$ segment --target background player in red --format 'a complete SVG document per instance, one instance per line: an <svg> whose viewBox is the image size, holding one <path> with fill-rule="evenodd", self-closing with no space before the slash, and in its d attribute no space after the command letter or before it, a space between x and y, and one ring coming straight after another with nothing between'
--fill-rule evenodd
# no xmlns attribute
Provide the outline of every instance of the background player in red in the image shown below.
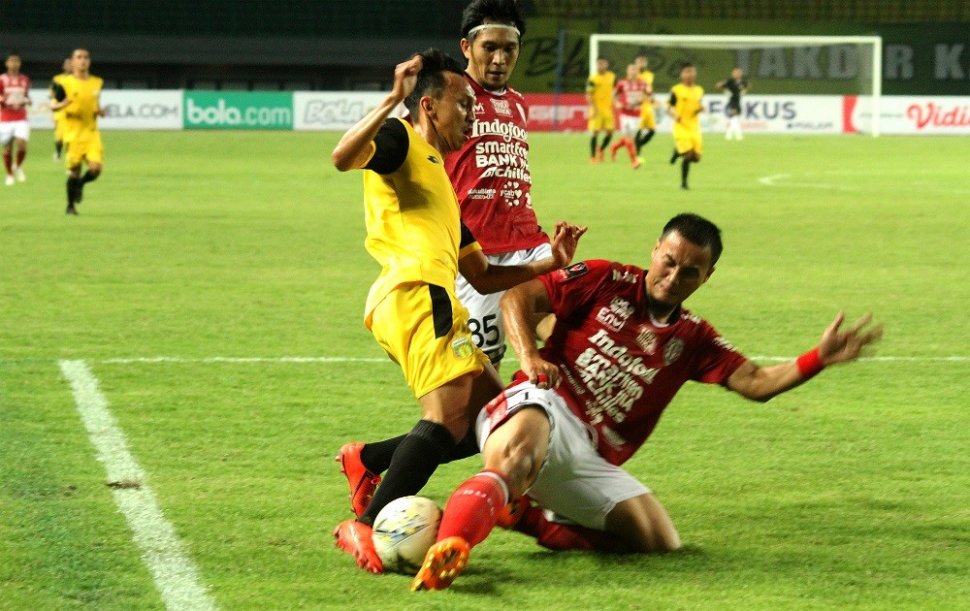
<svg viewBox="0 0 970 611"><path fill-rule="evenodd" d="M539 225L532 201L526 99L507 84L517 64L525 22L517 0L474 0L465 9L462 20L460 45L467 62L465 76L476 97L475 118L471 136L462 148L446 157L446 167L460 201L463 221L477 239L490 263L498 265L522 264L549 257L549 239ZM505 352L505 334L500 305L501 294L481 295L460 275L456 287L458 297L469 312L471 329L477 345L489 356L493 364L498 367Z"/></svg>
<svg viewBox="0 0 970 611"><path fill-rule="evenodd" d="M27 178L22 168L27 152L27 144L30 133L27 114L27 107L31 102L29 97L30 83L29 76L20 73L21 61L20 53L12 52L6 56L5 64L7 71L0 76L0 144L3 150L3 159L6 172L5 185L12 186L17 181L24 182ZM16 143L16 154L12 148Z"/></svg>
<svg viewBox="0 0 970 611"><path fill-rule="evenodd" d="M630 63L626 69L625 78L618 81L615 87L615 97L619 113L619 130L622 137L610 147L611 157L615 161L617 151L622 147L626 147L633 169L639 168L642 162L637 155L637 147L635 142L640 128L641 108L648 95L648 84L640 78L640 68L634 63Z"/></svg>
<svg viewBox="0 0 970 611"><path fill-rule="evenodd" d="M871 327L867 315L843 332L841 312L825 330L818 345L795 360L763 368L746 359L707 322L682 307L682 303L710 278L721 251L720 231L713 223L690 213L671 218L654 247L649 269L605 261L581 262L510 289L503 300L511 341L523 365L514 383L481 412L476 426L486 469L463 483L450 497L440 525L437 543L431 548L411 589L445 589L466 565L470 548L486 538L508 500L526 492L541 506L576 523L571 526L547 521L537 506L522 510L516 529L537 537L540 543L554 549L589 549L609 551L660 552L680 548L680 538L669 516L650 490L620 467L644 443L679 388L689 380L724 386L751 400L765 401L805 382L828 365L855 360L863 347L881 338L881 326ZM546 345L538 350L528 322L533 314L555 312L558 321Z"/></svg>

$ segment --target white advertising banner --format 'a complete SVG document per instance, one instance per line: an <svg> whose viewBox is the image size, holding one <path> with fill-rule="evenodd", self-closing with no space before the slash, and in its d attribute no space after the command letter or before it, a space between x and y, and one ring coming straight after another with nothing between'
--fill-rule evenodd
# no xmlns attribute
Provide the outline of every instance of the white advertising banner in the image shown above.
<svg viewBox="0 0 970 611"><path fill-rule="evenodd" d="M99 127L106 130L117 129L148 130L178 130L183 128L182 113L182 90L103 90L100 101L105 114L99 121Z"/></svg>
<svg viewBox="0 0 970 611"><path fill-rule="evenodd" d="M375 107L387 96L387 92L294 92L293 104L294 108L294 118L293 129L298 130L322 130L343 131L351 127L369 111Z"/></svg>
<svg viewBox="0 0 970 611"><path fill-rule="evenodd" d="M882 96L880 100L880 130L882 134L918 135L925 134L939 135L943 134L962 135L970 134L970 97L950 96ZM856 98L846 97L846 132L858 131L870 123L871 115L869 101L863 97Z"/></svg>
<svg viewBox="0 0 970 611"><path fill-rule="evenodd" d="M121 129L140 130L182 130L182 90L118 90L104 89L99 100L106 115L98 120L99 128L105 130ZM30 128L41 129L53 129L53 123L46 92L33 92L34 104L29 113Z"/></svg>
<svg viewBox="0 0 970 611"><path fill-rule="evenodd" d="M780 95L742 95L740 117L742 129L745 133L804 133L835 134L843 132L843 107L842 96ZM704 96L705 114L702 118L702 128L708 132L725 131L727 122L726 108L728 97L718 93L709 93ZM667 119L665 123L669 132L671 122Z"/></svg>

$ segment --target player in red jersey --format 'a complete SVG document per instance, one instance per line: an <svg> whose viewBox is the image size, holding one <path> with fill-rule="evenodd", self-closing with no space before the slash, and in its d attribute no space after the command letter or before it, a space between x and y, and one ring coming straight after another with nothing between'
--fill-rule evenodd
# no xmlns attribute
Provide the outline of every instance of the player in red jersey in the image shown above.
<svg viewBox="0 0 970 611"><path fill-rule="evenodd" d="M5 63L7 71L0 76L0 145L3 151L3 159L6 172L5 185L12 186L17 181L24 182L27 178L22 168L27 152L27 143L30 133L27 115L27 107L31 102L29 96L30 78L20 72L21 60L19 53L11 52L7 55ZM12 148L16 144L16 155Z"/></svg>
<svg viewBox="0 0 970 611"><path fill-rule="evenodd" d="M526 105L523 96L507 85L520 53L520 38L526 26L518 0L474 0L465 9L462 20L460 45L468 64L464 75L476 98L474 123L469 138L462 148L445 156L445 166L460 202L462 221L476 238L491 265L524 265L547 258L551 253L548 236L542 231L532 206ZM397 496L416 494L431 473L415 467L410 475L411 482L399 478L395 485L373 496L398 447L407 436L403 436L371 443L351 442L340 448L337 459L349 481L353 513L366 520L372 520L383 505ZM469 313L469 327L475 342L497 367L505 351L505 334L499 304L501 294L481 295L460 275L456 284L456 295ZM449 461L471 456L479 451L472 435L439 460Z"/></svg>
<svg viewBox="0 0 970 611"><path fill-rule="evenodd" d="M488 536L508 499L526 493L542 507L574 522L568 525L547 520L538 506L522 510L516 529L536 537L542 545L555 549L578 549L648 553L676 550L681 544L677 529L652 492L620 467L644 443L679 388L689 380L723 386L751 400L765 401L807 381L827 366L857 359L862 348L880 338L881 326L871 326L868 315L844 331L842 312L824 331L818 346L795 360L768 367L759 367L743 356L708 323L681 306L711 275L722 248L718 227L696 215L682 213L668 222L654 248L649 269L605 261L581 262L510 289L503 300L510 340L523 365L513 384L481 411L476 428L486 469L461 484L448 501L437 537L411 589L443 589L466 567L470 549ZM542 312L555 312L558 321L546 345L538 350L528 320Z"/></svg>
<svg viewBox="0 0 970 611"><path fill-rule="evenodd" d="M618 82L615 87L615 96L619 113L619 127L622 137L610 147L611 157L615 161L617 151L622 147L626 147L633 169L639 168L642 162L637 155L636 141L640 124L641 108L648 95L648 84L640 78L640 70L636 63L632 63L627 66L625 77Z"/></svg>
<svg viewBox="0 0 970 611"><path fill-rule="evenodd" d="M463 147L446 158L446 167L460 201L462 218L480 244L490 262L498 265L519 264L539 260L549 256L549 239L539 225L532 201L526 102L522 95L507 84L518 61L525 24L518 0L473 0L463 12L461 48L467 62L465 76L476 96L475 119L471 136ZM481 295L461 276L457 283L457 295L469 312L471 330L477 344L498 367L505 351L505 332L499 305L501 294Z"/></svg>

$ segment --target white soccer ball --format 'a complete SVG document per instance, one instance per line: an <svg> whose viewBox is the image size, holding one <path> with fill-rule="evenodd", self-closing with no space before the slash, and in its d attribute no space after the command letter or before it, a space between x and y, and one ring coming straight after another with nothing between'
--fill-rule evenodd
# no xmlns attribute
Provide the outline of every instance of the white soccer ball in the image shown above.
<svg viewBox="0 0 970 611"><path fill-rule="evenodd" d="M420 569L429 548L435 542L442 513L439 507L430 499L418 496L407 496L392 501L379 512L373 524L373 543L386 571L414 575Z"/></svg>

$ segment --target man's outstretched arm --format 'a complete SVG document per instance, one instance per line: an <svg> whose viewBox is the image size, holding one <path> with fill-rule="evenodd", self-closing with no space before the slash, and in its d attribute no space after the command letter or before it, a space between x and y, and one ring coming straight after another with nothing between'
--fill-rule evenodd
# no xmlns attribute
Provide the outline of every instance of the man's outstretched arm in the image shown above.
<svg viewBox="0 0 970 611"><path fill-rule="evenodd" d="M839 312L835 319L824 331L818 347L791 361L768 367L761 367L749 361L737 369L727 380L727 387L749 399L764 402L803 383L828 366L856 360L864 347L879 340L884 332L881 324L873 325L871 315L866 314L845 331L839 330L844 320L844 312Z"/></svg>

